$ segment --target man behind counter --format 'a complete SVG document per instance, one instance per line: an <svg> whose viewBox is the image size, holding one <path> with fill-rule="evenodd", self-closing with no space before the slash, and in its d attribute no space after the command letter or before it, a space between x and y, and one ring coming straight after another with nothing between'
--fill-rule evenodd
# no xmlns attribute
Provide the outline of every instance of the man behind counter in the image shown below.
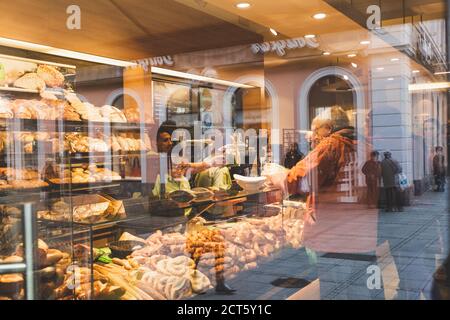
<svg viewBox="0 0 450 320"><path fill-rule="evenodd" d="M161 197L161 195L165 195L178 190L190 191L191 187L186 176L187 172L195 176L194 181L194 187L200 187L209 188L213 190L228 190L232 184L230 173L228 167L218 167L224 163L223 155L213 158L211 164L204 162L193 163L189 162L184 162L173 167L171 154L173 147L172 135L176 128L176 123L173 121L166 121L162 123L157 132L157 149L163 159L168 159L160 164L163 166L166 165L168 170L161 170L163 176L165 176L164 183L161 183L161 175L158 175L152 192L155 197Z"/></svg>
<svg viewBox="0 0 450 320"><path fill-rule="evenodd" d="M176 123L172 121L166 121L159 128L157 134L157 148L162 157L167 157L168 169L169 173L165 179L165 184L161 184L160 174L158 176L153 191L153 195L159 197L163 194L168 194L174 191L181 190L190 191L191 187L188 180L185 176L187 170L191 170L191 174L196 174L195 181L195 185L199 187L206 187L218 190L223 189L228 189L231 185L231 179L228 168L215 168L204 162L200 163L182 163L174 167L172 165L171 153L173 148L172 136L173 132L176 128ZM216 292L220 294L231 294L236 291L226 284L224 276L224 271L216 271ZM186 217L193 210L189 208L184 210ZM221 161L216 159L212 161L213 166ZM193 259L198 266L199 259ZM216 261L221 257L215 256Z"/></svg>

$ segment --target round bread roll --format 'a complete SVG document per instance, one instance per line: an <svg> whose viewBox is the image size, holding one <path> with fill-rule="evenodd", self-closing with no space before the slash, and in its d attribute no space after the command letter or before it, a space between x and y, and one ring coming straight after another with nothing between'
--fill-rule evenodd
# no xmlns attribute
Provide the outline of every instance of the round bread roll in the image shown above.
<svg viewBox="0 0 450 320"><path fill-rule="evenodd" d="M65 79L63 74L56 69L55 67L46 65L40 65L37 70L37 74L45 83L48 87L53 87L51 88L59 87L63 87Z"/></svg>
<svg viewBox="0 0 450 320"><path fill-rule="evenodd" d="M50 266L50 265L54 265L58 263L63 257L63 253L61 251L54 249L48 249L46 260L46 264Z"/></svg>

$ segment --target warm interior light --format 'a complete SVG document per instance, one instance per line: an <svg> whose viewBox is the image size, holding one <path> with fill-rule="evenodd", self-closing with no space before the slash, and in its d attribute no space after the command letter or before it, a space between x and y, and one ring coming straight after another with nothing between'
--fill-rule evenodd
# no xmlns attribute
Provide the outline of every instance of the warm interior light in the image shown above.
<svg viewBox="0 0 450 320"><path fill-rule="evenodd" d="M409 84L409 91L413 91L432 90L437 90L446 89L450 88L450 82L436 82L434 83L427 83L413 84Z"/></svg>
<svg viewBox="0 0 450 320"><path fill-rule="evenodd" d="M376 69L379 71L382 71L386 68L382 67L377 67Z"/></svg>
<svg viewBox="0 0 450 320"><path fill-rule="evenodd" d="M347 56L350 58L356 57L357 55L353 53L354 54L348 54Z"/></svg>
<svg viewBox="0 0 450 320"><path fill-rule="evenodd" d="M240 2L242 3L237 3L236 6L237 8L242 9L246 9L252 6L250 5L252 4L245 2Z"/></svg>
<svg viewBox="0 0 450 320"><path fill-rule="evenodd" d="M327 15L324 13L317 13L313 15L313 18L317 20L320 20L326 18Z"/></svg>
<svg viewBox="0 0 450 320"><path fill-rule="evenodd" d="M420 70L413 70L412 73L416 73L414 74L419 73L420 73Z"/></svg>
<svg viewBox="0 0 450 320"><path fill-rule="evenodd" d="M393 81L395 79L391 77L392 78L387 78L388 81Z"/></svg>
<svg viewBox="0 0 450 320"><path fill-rule="evenodd" d="M271 28L270 27L270 32L275 36L279 35L278 34L278 33L275 29Z"/></svg>
<svg viewBox="0 0 450 320"><path fill-rule="evenodd" d="M122 67L129 67L136 66L136 63L120 60L113 59L100 56L83 53L74 51L56 48L48 46L17 40L5 38L0 37L0 46L4 46L9 47L20 49L33 51L51 55L86 61L97 63L117 66Z"/></svg>
<svg viewBox="0 0 450 320"><path fill-rule="evenodd" d="M304 36L304 38L311 39L311 38L315 38L315 35L313 34L308 34Z"/></svg>
<svg viewBox="0 0 450 320"><path fill-rule="evenodd" d="M393 58L389 61L394 62L396 62L400 60L399 58Z"/></svg>
<svg viewBox="0 0 450 320"><path fill-rule="evenodd" d="M327 56L332 54L329 52L323 52L323 55Z"/></svg>
<svg viewBox="0 0 450 320"><path fill-rule="evenodd" d="M369 45L370 43L370 41L366 40L362 41L359 43L362 45Z"/></svg>
<svg viewBox="0 0 450 320"><path fill-rule="evenodd" d="M346 75L344 75L343 78L345 80L349 80L349 77Z"/></svg>
<svg viewBox="0 0 450 320"><path fill-rule="evenodd" d="M218 84L226 86L245 88L256 88L253 86L224 80L208 77L187 73L156 67L152 67L151 70L152 73L157 74L192 80L201 81L205 82Z"/></svg>
<svg viewBox="0 0 450 320"><path fill-rule="evenodd" d="M357 68L359 66L355 63L351 63L351 64L353 68Z"/></svg>

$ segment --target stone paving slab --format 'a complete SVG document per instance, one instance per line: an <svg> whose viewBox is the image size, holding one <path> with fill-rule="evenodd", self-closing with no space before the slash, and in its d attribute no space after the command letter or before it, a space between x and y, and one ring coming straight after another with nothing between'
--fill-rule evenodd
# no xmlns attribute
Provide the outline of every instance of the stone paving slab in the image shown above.
<svg viewBox="0 0 450 320"><path fill-rule="evenodd" d="M430 192L412 200L412 206L406 208L404 213L379 213L378 234L381 243L387 240L391 249L390 258L395 264L394 273L391 265L385 265L383 269L384 275L381 290L368 291L366 283L368 278L367 267L378 262L374 261L364 261L327 257L318 254L318 265L311 265L305 249L284 249L260 265L258 269L242 273L237 277L229 282L232 287L237 290L236 294L229 296L220 296L211 291L204 295L198 296L199 299L222 299L229 300L258 299L285 299L299 290L295 288L284 288L272 286L272 281L282 277L289 277L300 278L312 281L319 277L320 281L320 294L322 299L334 299L373 300L384 299L397 290L396 299L429 299L433 274L438 264L442 262L448 252L449 244L449 217L446 193L436 193Z"/></svg>

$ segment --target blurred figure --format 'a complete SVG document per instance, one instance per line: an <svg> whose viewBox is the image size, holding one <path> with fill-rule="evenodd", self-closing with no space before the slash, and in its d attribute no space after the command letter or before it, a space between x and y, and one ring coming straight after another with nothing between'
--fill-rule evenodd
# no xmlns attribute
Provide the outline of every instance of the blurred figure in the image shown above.
<svg viewBox="0 0 450 320"><path fill-rule="evenodd" d="M316 264L322 293L330 289L325 287L328 281L341 285L354 280L351 275L358 270L360 261L346 258L356 254L374 254L377 244L377 227L378 211L369 209L364 205L359 204L352 196L357 193L358 183L357 183L356 164L357 141L355 135L355 129L351 126L346 112L340 106L334 106L325 110L314 119L311 126L312 134L313 150L302 160L286 173L280 172L268 177L272 184L290 194L296 194L298 183L307 177L311 178L311 191L307 198L303 236L303 243L311 261ZM361 289L360 295L370 299L381 292L376 290L369 290L366 283L367 278L361 277L357 284ZM327 255L332 254L340 262L331 271ZM340 292L350 298L354 292L349 288Z"/></svg>
<svg viewBox="0 0 450 320"><path fill-rule="evenodd" d="M300 152L298 142L297 144L296 142L291 144L285 158L284 165L286 168L290 169L295 166L298 162L304 158L304 153Z"/></svg>
<svg viewBox="0 0 450 320"><path fill-rule="evenodd" d="M398 162L394 159L392 159L392 154L387 150L384 154L384 158L381 164L382 179L385 191L386 199L386 204L385 211L388 212L398 211L401 212L403 211L402 204L402 196L399 187L398 175L402 172L402 168Z"/></svg>
<svg viewBox="0 0 450 320"><path fill-rule="evenodd" d="M379 151L373 151L370 155L370 159L365 163L362 169L362 173L365 175L367 188L366 198L368 207L371 208L375 208L378 206L379 196L379 185L381 174L381 164L379 160L378 161L379 155Z"/></svg>
<svg viewBox="0 0 450 320"><path fill-rule="evenodd" d="M444 192L445 188L445 179L446 172L445 157L443 153L443 147L439 146L438 145L435 149L435 155L433 158L433 173L435 181L436 188L435 191L440 192Z"/></svg>

